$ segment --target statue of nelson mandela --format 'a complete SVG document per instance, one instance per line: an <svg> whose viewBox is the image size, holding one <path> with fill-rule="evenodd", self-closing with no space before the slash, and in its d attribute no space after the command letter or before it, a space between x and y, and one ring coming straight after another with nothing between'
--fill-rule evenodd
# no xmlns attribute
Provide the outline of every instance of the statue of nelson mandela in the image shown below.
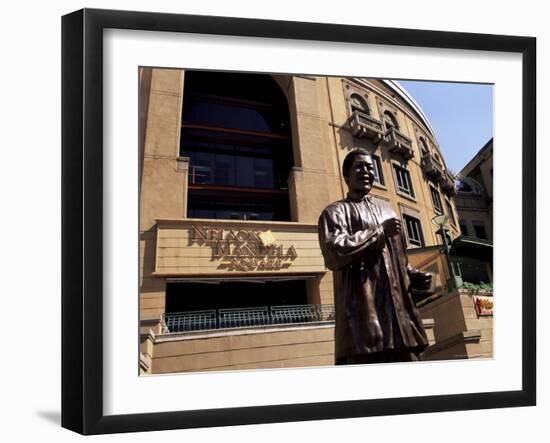
<svg viewBox="0 0 550 443"><path fill-rule="evenodd" d="M411 296L411 288L425 290L429 288L432 275L412 268L408 263L401 222L389 206L374 200L369 194L374 180L374 167L372 158L366 150L356 149L347 154L343 164L342 173L349 189L346 198L331 204L323 210L318 223L319 242L327 267L334 273L335 321L335 354L336 364L352 364L415 361L427 346L428 342L421 318Z"/></svg>

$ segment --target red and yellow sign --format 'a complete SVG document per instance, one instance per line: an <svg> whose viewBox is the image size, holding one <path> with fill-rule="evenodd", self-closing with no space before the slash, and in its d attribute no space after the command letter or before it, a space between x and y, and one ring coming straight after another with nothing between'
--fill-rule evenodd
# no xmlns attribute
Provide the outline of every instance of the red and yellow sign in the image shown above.
<svg viewBox="0 0 550 443"><path fill-rule="evenodd" d="M473 300L477 315L480 316L493 316L493 307L494 305L492 296L486 296L474 295Z"/></svg>

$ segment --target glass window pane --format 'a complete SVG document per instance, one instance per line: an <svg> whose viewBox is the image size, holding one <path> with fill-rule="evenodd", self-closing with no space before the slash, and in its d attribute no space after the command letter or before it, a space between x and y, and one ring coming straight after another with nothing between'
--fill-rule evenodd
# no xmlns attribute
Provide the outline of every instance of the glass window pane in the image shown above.
<svg viewBox="0 0 550 443"><path fill-rule="evenodd" d="M235 182L237 186L250 187L254 187L254 178L255 174L254 167L254 159L251 157L246 157L240 156L235 158L236 172L235 170L236 178Z"/></svg>
<svg viewBox="0 0 550 443"><path fill-rule="evenodd" d="M408 241L409 245L418 246L422 246L422 235L420 222L418 219L408 216L404 216L405 225L406 225Z"/></svg>
<svg viewBox="0 0 550 443"><path fill-rule="evenodd" d="M272 132L281 131L281 128L276 127L272 128L266 117L270 116L266 113L262 114L259 110L251 108L232 105L221 103L199 102L195 102L185 114L185 122L205 125L262 132ZM275 127L277 123L271 122ZM278 125L281 126L281 121Z"/></svg>
<svg viewBox="0 0 550 443"><path fill-rule="evenodd" d="M452 207L449 202L450 201L446 201L447 211L451 221L451 223L455 224L456 221L455 220L454 213L452 209Z"/></svg>
<svg viewBox="0 0 550 443"><path fill-rule="evenodd" d="M273 164L273 160L269 159L255 159L254 182L254 186L260 188L273 188L274 186Z"/></svg>
<svg viewBox="0 0 550 443"><path fill-rule="evenodd" d="M222 154L215 154L215 170L214 172L215 176L214 183L218 185L235 185L235 160L233 156Z"/></svg>

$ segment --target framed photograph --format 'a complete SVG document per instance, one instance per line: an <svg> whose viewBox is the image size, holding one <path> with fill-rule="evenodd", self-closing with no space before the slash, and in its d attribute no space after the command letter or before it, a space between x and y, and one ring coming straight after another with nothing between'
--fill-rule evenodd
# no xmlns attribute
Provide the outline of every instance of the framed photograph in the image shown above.
<svg viewBox="0 0 550 443"><path fill-rule="evenodd" d="M525 406L536 404L535 53L535 38L217 17L84 9L63 17L62 26L62 284L62 426L83 434L94 434Z"/></svg>

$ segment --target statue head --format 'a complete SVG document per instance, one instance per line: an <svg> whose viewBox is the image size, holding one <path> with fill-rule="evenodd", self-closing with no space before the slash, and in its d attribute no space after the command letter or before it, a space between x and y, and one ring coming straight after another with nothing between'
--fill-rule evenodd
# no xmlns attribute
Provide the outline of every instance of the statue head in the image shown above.
<svg viewBox="0 0 550 443"><path fill-rule="evenodd" d="M342 168L342 173L350 192L354 192L363 195L368 194L371 190L375 175L374 172L375 171L372 157L369 152L364 149L359 148L353 150L347 154L344 160Z"/></svg>

